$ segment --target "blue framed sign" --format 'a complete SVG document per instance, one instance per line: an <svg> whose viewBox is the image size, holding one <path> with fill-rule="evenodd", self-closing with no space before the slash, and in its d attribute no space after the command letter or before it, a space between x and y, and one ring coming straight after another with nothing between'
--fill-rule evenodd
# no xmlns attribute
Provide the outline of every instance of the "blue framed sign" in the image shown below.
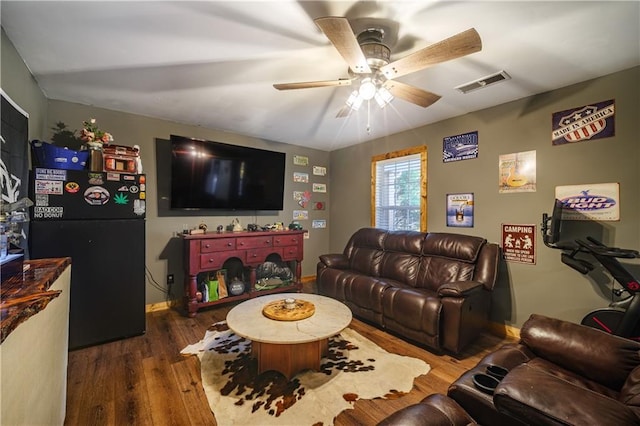
<svg viewBox="0 0 640 426"><path fill-rule="evenodd" d="M450 162L471 159L477 158L478 154L478 131L476 131L467 133L443 138L443 162Z"/></svg>

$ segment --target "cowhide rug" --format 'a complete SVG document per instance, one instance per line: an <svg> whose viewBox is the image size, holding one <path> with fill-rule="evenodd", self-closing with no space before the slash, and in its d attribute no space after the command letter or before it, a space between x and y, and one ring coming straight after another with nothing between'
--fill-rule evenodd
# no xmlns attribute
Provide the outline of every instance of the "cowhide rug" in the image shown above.
<svg viewBox="0 0 640 426"><path fill-rule="evenodd" d="M228 329L225 322L215 324L207 331L203 340L183 349L181 353L187 355L197 355L201 363L202 382L211 409L219 425L331 425L338 414L346 409L352 409L356 399L397 398L412 389L414 378L429 372L430 366L422 360L391 354L349 328L329 340L329 355L322 360L320 371L303 371L288 382L282 374L270 371L257 375L257 363L251 356L251 342L235 334Z"/></svg>

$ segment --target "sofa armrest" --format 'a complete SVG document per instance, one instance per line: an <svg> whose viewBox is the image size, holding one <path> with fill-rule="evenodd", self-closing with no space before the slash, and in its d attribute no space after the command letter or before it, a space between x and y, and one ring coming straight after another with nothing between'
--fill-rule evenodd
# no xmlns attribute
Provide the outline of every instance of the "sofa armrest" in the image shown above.
<svg viewBox="0 0 640 426"><path fill-rule="evenodd" d="M594 391L589 390L539 369L524 364L513 369L500 383L494 392L493 401L499 412L535 425L637 425L640 420L629 407L617 400Z"/></svg>
<svg viewBox="0 0 640 426"><path fill-rule="evenodd" d="M479 282L475 281L457 281L443 284L439 287L437 292L439 297L466 297L471 294L475 292L483 290L483 284Z"/></svg>
<svg viewBox="0 0 640 426"><path fill-rule="evenodd" d="M341 269L349 269L349 260L346 255L342 254L326 254L319 256L320 261L328 267L332 268Z"/></svg>

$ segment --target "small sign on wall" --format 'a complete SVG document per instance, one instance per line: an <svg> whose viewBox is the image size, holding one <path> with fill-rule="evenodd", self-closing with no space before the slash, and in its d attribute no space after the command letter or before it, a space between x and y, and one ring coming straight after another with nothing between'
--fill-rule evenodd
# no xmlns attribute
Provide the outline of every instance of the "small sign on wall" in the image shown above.
<svg viewBox="0 0 640 426"><path fill-rule="evenodd" d="M293 181L299 183L308 183L309 181L309 177L308 173L296 172L294 172L293 175Z"/></svg>
<svg viewBox="0 0 640 426"><path fill-rule="evenodd" d="M309 164L309 160L307 156L295 155L293 157L293 161L294 165L305 166L306 166Z"/></svg>
<svg viewBox="0 0 640 426"><path fill-rule="evenodd" d="M532 192L536 192L536 150L502 155L499 156L499 193Z"/></svg>
<svg viewBox="0 0 640 426"><path fill-rule="evenodd" d="M443 138L443 162L449 162L478 158L478 131L467 133Z"/></svg>
<svg viewBox="0 0 640 426"><path fill-rule="evenodd" d="M474 209L474 197L473 193L459 193L455 194L447 194L446 203L446 218L447 226L456 227L473 227Z"/></svg>
<svg viewBox="0 0 640 426"><path fill-rule="evenodd" d="M536 264L535 247L536 225L508 224L502 224L502 246L503 256L506 261L529 264Z"/></svg>
<svg viewBox="0 0 640 426"><path fill-rule="evenodd" d="M559 145L569 143L581 142L611 137L615 135L615 101L609 100L558 112L552 113L552 141L553 145Z"/></svg>
<svg viewBox="0 0 640 426"><path fill-rule="evenodd" d="M563 220L579 220L588 221L592 220L603 221L618 221L620 218L620 206L619 183L601 183L599 184L590 184L557 186L555 189L555 198L563 202Z"/></svg>

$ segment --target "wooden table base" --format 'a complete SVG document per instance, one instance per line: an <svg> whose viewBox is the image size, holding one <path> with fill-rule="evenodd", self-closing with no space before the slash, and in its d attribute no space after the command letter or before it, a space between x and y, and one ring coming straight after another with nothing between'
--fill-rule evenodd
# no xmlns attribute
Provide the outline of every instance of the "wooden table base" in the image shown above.
<svg viewBox="0 0 640 426"><path fill-rule="evenodd" d="M299 372L308 369L319 371L322 357L328 354L328 339L324 339L307 343L285 344L276 344L252 341L252 356L258 360L258 374L271 370L281 372L289 380Z"/></svg>

